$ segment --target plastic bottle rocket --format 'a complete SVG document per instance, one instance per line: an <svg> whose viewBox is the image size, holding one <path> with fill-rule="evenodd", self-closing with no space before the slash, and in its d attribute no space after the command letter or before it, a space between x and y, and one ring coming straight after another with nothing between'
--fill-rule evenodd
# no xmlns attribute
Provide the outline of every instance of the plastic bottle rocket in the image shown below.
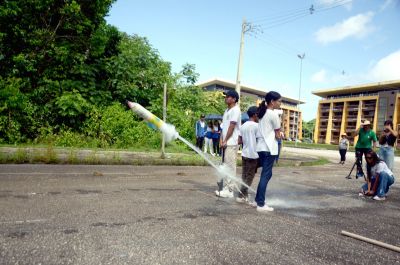
<svg viewBox="0 0 400 265"><path fill-rule="evenodd" d="M170 124L168 124L163 121L139 104L134 102L126 101L127 104L131 110L156 128L160 130L165 136L167 142L177 139L179 135L174 126Z"/></svg>

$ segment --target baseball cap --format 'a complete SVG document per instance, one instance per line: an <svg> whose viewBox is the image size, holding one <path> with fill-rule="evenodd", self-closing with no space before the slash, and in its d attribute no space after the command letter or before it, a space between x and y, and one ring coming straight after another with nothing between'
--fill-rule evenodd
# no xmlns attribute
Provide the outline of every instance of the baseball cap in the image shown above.
<svg viewBox="0 0 400 265"><path fill-rule="evenodd" d="M239 99L239 96L237 92L234 90L229 90L225 92L224 93L226 97L230 97L235 98L236 103Z"/></svg>
<svg viewBox="0 0 400 265"><path fill-rule="evenodd" d="M365 121L360 124L363 126L371 125L370 121L366 120L363 120Z"/></svg>

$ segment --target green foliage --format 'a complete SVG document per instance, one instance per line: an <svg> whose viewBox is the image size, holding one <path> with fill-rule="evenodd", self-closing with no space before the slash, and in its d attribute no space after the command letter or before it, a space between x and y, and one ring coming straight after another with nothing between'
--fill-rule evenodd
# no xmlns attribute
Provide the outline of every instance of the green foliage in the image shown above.
<svg viewBox="0 0 400 265"><path fill-rule="evenodd" d="M104 18L114 0L13 0L0 2L0 143L9 144L26 143L47 144L51 146L106 148L159 148L162 134L151 129L122 104L126 99L137 102L162 118L163 87L166 83L168 87L168 122L176 126L181 135L189 139L194 140L194 124L201 113L217 113L222 114L225 108L224 98L221 92L205 92L194 84L199 77L194 64L186 63L178 74L171 74L171 64L163 60L156 49L152 47L146 38L135 35L130 36L107 24Z"/></svg>

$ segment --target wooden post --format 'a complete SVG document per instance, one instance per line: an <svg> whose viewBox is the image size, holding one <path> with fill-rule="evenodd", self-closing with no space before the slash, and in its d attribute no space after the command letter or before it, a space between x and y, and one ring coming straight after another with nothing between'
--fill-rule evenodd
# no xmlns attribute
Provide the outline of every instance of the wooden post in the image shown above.
<svg viewBox="0 0 400 265"><path fill-rule="evenodd" d="M168 84L164 83L163 104L163 121L166 122L166 118L167 100L167 85ZM161 154L161 158L164 159L165 159L165 136L166 135L162 134L162 139Z"/></svg>

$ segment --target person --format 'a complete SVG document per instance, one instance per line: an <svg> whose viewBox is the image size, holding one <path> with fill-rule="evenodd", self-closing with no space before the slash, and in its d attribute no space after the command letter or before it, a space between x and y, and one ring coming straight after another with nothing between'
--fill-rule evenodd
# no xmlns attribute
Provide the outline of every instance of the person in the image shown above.
<svg viewBox="0 0 400 265"><path fill-rule="evenodd" d="M282 145L284 136L284 133L282 132L280 132L281 136L278 140L278 153L275 159L275 164L278 165L278 163L280 155L282 149Z"/></svg>
<svg viewBox="0 0 400 265"><path fill-rule="evenodd" d="M384 123L384 129L380 137L379 138L379 144L380 146L378 154L381 159L385 162L389 169L393 171L394 161L394 145L396 141L398 134L393 128L393 122L390 120L386 120Z"/></svg>
<svg viewBox="0 0 400 265"><path fill-rule="evenodd" d="M385 200L390 186L394 183L395 179L393 174L384 161L380 159L376 153L372 150L369 150L365 155L365 157L370 169L368 175L367 182L363 185L359 194L361 196L373 196L373 199L380 201Z"/></svg>
<svg viewBox="0 0 400 265"><path fill-rule="evenodd" d="M256 149L258 153L260 162L262 169L254 203L250 204L253 206L257 206L257 211L261 212L272 211L275 210L265 203L266 198L265 197L267 186L272 176L272 170L275 159L278 153L278 141L281 137L280 128L281 123L278 114L272 110L280 108L281 102L281 95L277 92L271 91L266 94L265 99L259 106L258 116L260 120L258 125L259 129L257 139Z"/></svg>
<svg viewBox="0 0 400 265"><path fill-rule="evenodd" d="M375 148L377 140L377 138L375 132L371 129L371 125L369 121L368 120L364 120L361 124L359 128L357 128L355 132L358 136L358 140L355 147L355 154L356 158L357 168L356 178L361 177L365 176L364 175L362 167L362 156L366 154L367 152L371 150L371 147ZM367 171L368 169L368 163L367 165Z"/></svg>
<svg viewBox="0 0 400 265"><path fill-rule="evenodd" d="M278 165L278 163L281 151L282 145L282 141L284 137L284 134L281 130L281 136L278 140L278 154L275 159L275 164ZM281 109L277 109L273 111L277 111L280 121L283 114L283 110Z"/></svg>
<svg viewBox="0 0 400 265"><path fill-rule="evenodd" d="M209 121L207 125L207 127L205 137L204 153L207 153L208 148L209 150L211 155L214 156L215 156L213 148L212 136L213 134L213 125L212 121Z"/></svg>
<svg viewBox="0 0 400 265"><path fill-rule="evenodd" d="M238 146L238 139L241 122L241 112L239 107L237 104L239 97L238 93L234 90L228 90L225 94L225 101L227 108L223 114L222 129L222 134L220 138L220 145L223 159L223 163L228 169L230 174L236 177L236 169ZM227 180L224 187L224 180L222 179L218 181L218 190L215 191L216 195L220 197L231 198L233 197L233 188L235 184L228 179Z"/></svg>
<svg viewBox="0 0 400 265"><path fill-rule="evenodd" d="M213 124L213 132L212 137L214 153L218 156L220 156L220 151L219 142L220 138L221 130L218 120L215 120Z"/></svg>
<svg viewBox="0 0 400 265"><path fill-rule="evenodd" d="M345 162L346 158L346 154L349 148L349 142L347 138L347 134L346 133L342 133L341 135L341 139L339 141L339 150L340 156L341 158L339 163L343 165Z"/></svg>
<svg viewBox="0 0 400 265"><path fill-rule="evenodd" d="M258 160L258 154L256 150L256 139L258 128L258 124L257 107L252 105L247 111L249 118L240 128L239 140L239 144L243 144L242 151L242 180L247 186L251 186L254 177L257 170ZM236 201L240 203L244 203L249 202L248 195L248 189L246 186L242 185Z"/></svg>
<svg viewBox="0 0 400 265"><path fill-rule="evenodd" d="M204 139L204 138L206 131L205 115L203 114L201 114L200 118L196 123L195 129L196 139L196 147L197 147L201 150L203 149Z"/></svg>

